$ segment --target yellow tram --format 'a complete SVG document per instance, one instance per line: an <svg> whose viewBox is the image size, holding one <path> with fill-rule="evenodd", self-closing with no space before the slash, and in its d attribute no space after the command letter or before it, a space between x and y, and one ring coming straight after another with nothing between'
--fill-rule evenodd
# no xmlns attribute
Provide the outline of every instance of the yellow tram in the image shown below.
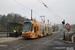
<svg viewBox="0 0 75 50"><path fill-rule="evenodd" d="M52 26L51 25L47 25L43 23L37 21L31 20L32 21L28 21L24 22L23 27L22 37L25 38L36 38L46 36L52 34Z"/></svg>

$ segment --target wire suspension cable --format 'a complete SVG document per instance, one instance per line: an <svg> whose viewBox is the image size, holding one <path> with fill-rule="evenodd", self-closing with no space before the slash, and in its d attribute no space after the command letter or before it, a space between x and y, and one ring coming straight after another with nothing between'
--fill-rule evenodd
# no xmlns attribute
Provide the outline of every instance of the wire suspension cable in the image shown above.
<svg viewBox="0 0 75 50"><path fill-rule="evenodd" d="M16 0L15 0L16 2L28 9L31 10L31 9L22 4Z"/></svg>
<svg viewBox="0 0 75 50"><path fill-rule="evenodd" d="M17 4L20 8L24 10L25 13L26 11L22 6L17 3Z"/></svg>
<svg viewBox="0 0 75 50"><path fill-rule="evenodd" d="M53 14L51 13L52 15L55 17L55 15L60 18L59 18L64 19L57 15L54 11L52 11L42 0L40 1L38 0L42 4L50 11L51 10L52 12L53 12ZM54 16L53 14L55 14Z"/></svg>
<svg viewBox="0 0 75 50"><path fill-rule="evenodd" d="M29 10L32 10L26 6L22 4L16 0L15 0L17 3L26 8ZM39 14L34 11L33 11L35 14L39 15L41 14Z"/></svg>
<svg viewBox="0 0 75 50"><path fill-rule="evenodd" d="M48 7L48 9L52 11L56 16L62 19L63 19L63 18L59 16L53 11Z"/></svg>

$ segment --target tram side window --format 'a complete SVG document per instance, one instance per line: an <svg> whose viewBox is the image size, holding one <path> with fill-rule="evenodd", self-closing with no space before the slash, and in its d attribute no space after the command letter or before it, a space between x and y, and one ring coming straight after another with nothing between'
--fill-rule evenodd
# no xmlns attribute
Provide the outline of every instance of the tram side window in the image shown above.
<svg viewBox="0 0 75 50"><path fill-rule="evenodd" d="M37 27L37 32L38 30L38 25Z"/></svg>
<svg viewBox="0 0 75 50"><path fill-rule="evenodd" d="M50 26L49 29L49 34L51 30L50 31Z"/></svg>
<svg viewBox="0 0 75 50"><path fill-rule="evenodd" d="M36 25L34 28L34 32L36 32Z"/></svg>
<svg viewBox="0 0 75 50"><path fill-rule="evenodd" d="M33 25L31 25L31 32L33 28Z"/></svg>
<svg viewBox="0 0 75 50"><path fill-rule="evenodd" d="M46 32L46 28L45 26L45 30Z"/></svg>
<svg viewBox="0 0 75 50"><path fill-rule="evenodd" d="M50 31L48 26L48 33Z"/></svg>

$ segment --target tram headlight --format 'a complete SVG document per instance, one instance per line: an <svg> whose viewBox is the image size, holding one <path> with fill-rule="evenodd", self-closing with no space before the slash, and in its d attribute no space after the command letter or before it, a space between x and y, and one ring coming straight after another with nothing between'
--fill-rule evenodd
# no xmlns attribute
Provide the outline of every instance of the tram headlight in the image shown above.
<svg viewBox="0 0 75 50"><path fill-rule="evenodd" d="M27 34L30 35L30 33Z"/></svg>

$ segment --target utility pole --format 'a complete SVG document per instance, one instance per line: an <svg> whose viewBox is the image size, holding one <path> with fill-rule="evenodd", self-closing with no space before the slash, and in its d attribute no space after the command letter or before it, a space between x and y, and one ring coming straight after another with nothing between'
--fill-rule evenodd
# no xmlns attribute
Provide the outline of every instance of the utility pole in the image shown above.
<svg viewBox="0 0 75 50"><path fill-rule="evenodd" d="M51 21L50 24L51 26Z"/></svg>
<svg viewBox="0 0 75 50"><path fill-rule="evenodd" d="M9 35L8 34L8 30L9 24L9 20L7 20L7 39Z"/></svg>
<svg viewBox="0 0 75 50"><path fill-rule="evenodd" d="M55 30L55 22L54 24L54 32Z"/></svg>
<svg viewBox="0 0 75 50"><path fill-rule="evenodd" d="M31 10L31 21L32 19L32 8Z"/></svg>
<svg viewBox="0 0 75 50"><path fill-rule="evenodd" d="M49 24L49 19L48 21L48 26Z"/></svg>

